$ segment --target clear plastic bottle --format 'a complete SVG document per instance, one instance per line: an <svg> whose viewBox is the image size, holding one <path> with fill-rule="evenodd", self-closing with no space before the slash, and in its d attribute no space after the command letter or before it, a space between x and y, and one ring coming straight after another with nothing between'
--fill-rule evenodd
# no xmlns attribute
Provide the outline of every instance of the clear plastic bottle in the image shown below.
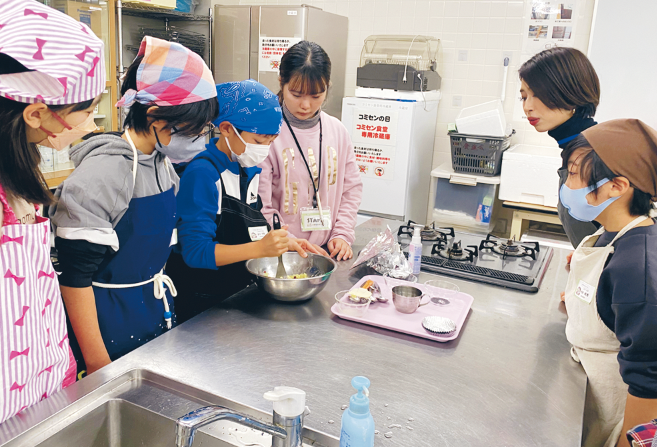
<svg viewBox="0 0 657 447"><path fill-rule="evenodd" d="M408 254L409 252L408 261L414 275L418 275L420 273L421 265L422 248L421 233L422 225L414 225L414 233L410 244L408 247Z"/></svg>

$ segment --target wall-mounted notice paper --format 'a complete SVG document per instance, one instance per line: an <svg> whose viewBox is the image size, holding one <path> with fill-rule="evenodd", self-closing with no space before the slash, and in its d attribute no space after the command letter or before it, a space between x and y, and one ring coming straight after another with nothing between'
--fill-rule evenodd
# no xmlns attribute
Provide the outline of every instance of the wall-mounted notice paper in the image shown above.
<svg viewBox="0 0 657 447"><path fill-rule="evenodd" d="M285 37L268 37L260 36L259 55L259 63L258 70L261 72L279 72L280 61L283 55L289 48L302 40L301 38Z"/></svg>
<svg viewBox="0 0 657 447"><path fill-rule="evenodd" d="M523 45L520 59L522 63L543 50L555 47L573 47L574 41L577 15L581 6L581 0L560 1L548 0L527 0L525 4L525 9L523 29ZM520 99L520 81L518 81L516 90L518 99L514 109L514 121L526 119Z"/></svg>

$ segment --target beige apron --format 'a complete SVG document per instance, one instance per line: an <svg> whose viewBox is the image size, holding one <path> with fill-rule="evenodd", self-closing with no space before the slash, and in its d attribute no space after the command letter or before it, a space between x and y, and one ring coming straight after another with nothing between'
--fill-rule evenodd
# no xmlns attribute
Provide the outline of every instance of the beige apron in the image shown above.
<svg viewBox="0 0 657 447"><path fill-rule="evenodd" d="M599 237L605 231L602 227L594 234L585 238L576 249L571 260L570 271L565 293L565 303L568 316L566 327L566 336L572 346L571 354L583 367L588 377L588 381L584 414L583 447L614 447L618 441L622 427L628 387L621 378L617 356L620 349L620 343L615 335L600 318L597 307L596 294L600 276L608 258L614 251L614 243L628 231L649 217L641 216L623 228L606 247L593 247Z"/></svg>

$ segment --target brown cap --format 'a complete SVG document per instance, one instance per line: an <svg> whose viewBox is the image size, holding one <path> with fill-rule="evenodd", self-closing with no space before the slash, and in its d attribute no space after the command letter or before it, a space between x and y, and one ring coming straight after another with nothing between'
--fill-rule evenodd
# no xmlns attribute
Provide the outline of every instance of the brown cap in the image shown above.
<svg viewBox="0 0 657 447"><path fill-rule="evenodd" d="M618 119L605 122L592 127L581 133L587 140L593 149L610 170L619 175L627 178L633 186L642 191L651 195L653 201L657 201L657 131L638 119Z"/></svg>

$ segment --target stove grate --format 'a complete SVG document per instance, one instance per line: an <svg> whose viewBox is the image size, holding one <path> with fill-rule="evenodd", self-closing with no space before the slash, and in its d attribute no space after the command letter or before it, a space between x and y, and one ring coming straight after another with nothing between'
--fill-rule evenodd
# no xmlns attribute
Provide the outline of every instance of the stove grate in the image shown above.
<svg viewBox="0 0 657 447"><path fill-rule="evenodd" d="M527 276L504 272L472 265L466 263L427 256L422 256L421 261L424 264L436 267L441 267L446 269L462 271L475 274L482 276L523 284L529 284L533 283L533 280Z"/></svg>

